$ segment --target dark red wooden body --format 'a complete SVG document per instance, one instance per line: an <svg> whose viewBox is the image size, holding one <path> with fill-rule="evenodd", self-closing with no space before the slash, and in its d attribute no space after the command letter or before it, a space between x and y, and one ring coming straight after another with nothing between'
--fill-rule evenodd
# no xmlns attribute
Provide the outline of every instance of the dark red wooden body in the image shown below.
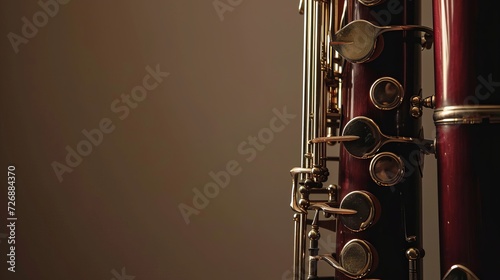
<svg viewBox="0 0 500 280"><path fill-rule="evenodd" d="M499 216L498 195L500 168L500 124L486 123L477 124L442 124L436 126L437 143L438 181L441 269L442 277L452 265L458 264L466 266L481 279L498 279L498 254L500 247L498 228ZM433 4L434 13L436 110L449 106L463 106L500 105L500 78L500 53L499 34L500 23L495 1L473 1L435 0Z"/></svg>
<svg viewBox="0 0 500 280"><path fill-rule="evenodd" d="M337 238L337 254L339 254L345 244L355 238L366 240L374 246L378 255L378 267L367 278L390 280L408 279L408 261L404 253L409 247L421 248L422 243L421 224L421 173L419 160L423 157L416 146L410 144L390 143L381 148L380 151L390 151L400 156L408 166L404 181L392 187L380 187L371 178L369 174L370 159L358 159L353 157L342 148L340 152L340 172L339 176L340 200L354 190L365 190L375 195L381 206L381 215L378 222L363 232L352 232L339 223ZM421 87L420 73L421 63L421 50L417 40L422 33L398 31L383 33L383 42L379 40L379 44L383 43L383 49L379 57L369 62L358 64L347 63L343 82L342 127L351 119L358 116L365 116L374 120L384 134L392 136L419 137L421 132L421 119L410 117L410 96L419 94ZM365 19L379 26L390 25L411 25L420 24L420 1L389 1L373 7L365 7L357 1L348 1L349 22L358 19ZM401 83L405 90L404 100L400 106L392 110L384 111L378 109L370 102L369 91L374 81L382 77L393 77ZM406 235L416 235L416 242L406 242ZM340 273L337 273L338 279L350 279Z"/></svg>

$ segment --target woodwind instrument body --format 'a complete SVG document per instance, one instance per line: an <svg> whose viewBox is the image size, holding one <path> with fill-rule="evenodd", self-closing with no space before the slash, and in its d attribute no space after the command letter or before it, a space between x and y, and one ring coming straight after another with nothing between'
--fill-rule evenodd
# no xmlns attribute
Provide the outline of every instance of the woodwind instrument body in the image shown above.
<svg viewBox="0 0 500 280"><path fill-rule="evenodd" d="M436 126L436 143L438 170L438 179L441 273L446 279L498 279L498 273L495 264L499 258L490 256L500 251L496 229L500 215L499 208L494 206L496 202L496 189L499 184L497 175L500 171L500 146L497 140L500 135L500 41L498 34L500 22L494 6L494 1L460 1L444 0L433 2L435 39L435 80L436 86L434 119Z"/></svg>
<svg viewBox="0 0 500 280"><path fill-rule="evenodd" d="M419 146L406 143L389 143L372 152L362 153L351 152L351 145L364 147L368 144L358 140L359 144L355 142L346 143L340 148L339 195L341 201L361 200L361 203L350 202L351 207L361 212L373 211L373 215L355 215L341 219L337 233L337 255L346 258L345 247L352 239L370 243L378 265L370 270L369 278L380 279L421 279L422 271L421 259L425 253L422 248L421 183L423 154ZM413 117L410 110L412 97L419 96L421 87L420 71L421 65L421 33L417 31L397 31L381 34L377 39L378 55L363 63L348 63L343 72L342 82L343 102L341 106L343 135L366 133L348 129L359 119L369 119L385 134L398 137L422 138L422 119ZM412 26L420 24L420 9L418 1L399 2L394 7L394 0L375 6L366 6L357 1L348 1L348 22L359 20L366 20L378 26ZM354 251L351 262L356 263L365 253L357 257ZM351 279L340 273L336 279ZM370 199L363 199L367 194Z"/></svg>
<svg viewBox="0 0 500 280"><path fill-rule="evenodd" d="M423 155L434 152L434 141L423 139L420 116L422 104L420 78L420 52L432 45L432 29L420 25L420 3L416 1L324 1L302 0L299 8L304 17L304 65L303 134L301 167L293 168L291 207L296 213L294 217L294 279L421 279L422 268L421 262L424 252L422 248L421 185ZM333 252L319 252L320 232L335 231L337 249ZM335 272L320 277L318 262L324 262L333 267ZM327 167L332 161L338 161L337 182L331 182L333 172ZM331 156L332 148L337 148L338 156ZM323 198L313 200L312 195Z"/></svg>
<svg viewBox="0 0 500 280"><path fill-rule="evenodd" d="M304 72L301 166L292 169L292 185L291 206L294 212L294 280L315 279L355 279L412 280L423 279L422 200L422 174L425 155L431 154L437 158L440 244L440 275L443 280L496 280L495 258L489 255L500 253L500 244L495 237L500 208L494 207L498 173L500 169L500 107L500 38L497 34L500 21L492 1L433 0L433 29L420 25L420 0L301 0L300 11L304 16ZM434 47L435 94L423 99L421 87L421 52ZM424 139L421 118L424 106L434 110L436 139ZM336 250L322 253L319 245L324 232L334 232ZM324 262L335 269L325 275L319 271L319 264ZM330 168L332 161L337 161L338 173Z"/></svg>

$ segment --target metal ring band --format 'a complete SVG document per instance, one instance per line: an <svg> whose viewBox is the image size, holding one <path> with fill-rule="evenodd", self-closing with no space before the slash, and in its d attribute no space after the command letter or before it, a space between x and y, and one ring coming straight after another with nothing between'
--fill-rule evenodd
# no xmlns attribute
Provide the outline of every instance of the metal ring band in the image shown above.
<svg viewBox="0 0 500 280"><path fill-rule="evenodd" d="M397 107L402 103L404 95L404 89L400 83L395 79L391 77L383 77L376 80L372 85L370 89L370 99L373 104L377 108L381 110L391 110ZM391 96L386 100L380 100L386 97L387 99L387 95L380 95L380 91L376 91L379 89L379 85L385 84L389 84L393 86L396 92L395 96Z"/></svg>
<svg viewBox="0 0 500 280"><path fill-rule="evenodd" d="M393 186L399 183L404 178L404 174L405 170L403 161L396 154L389 152L383 152L378 154L371 160L369 168L369 172L372 179L377 185L382 186Z"/></svg>
<svg viewBox="0 0 500 280"><path fill-rule="evenodd" d="M433 117L436 125L457 124L470 124L493 123L500 123L500 105L464 105L462 106L448 106L441 108L435 110Z"/></svg>
<svg viewBox="0 0 500 280"><path fill-rule="evenodd" d="M342 267L348 271L353 275L357 275L357 277L348 276L353 279L365 277L373 268L375 262L376 264L376 257L377 255L373 246L368 242L364 240L356 239L352 239L344 245L341 251L339 260Z"/></svg>
<svg viewBox="0 0 500 280"><path fill-rule="evenodd" d="M365 230L369 227L377 222L379 214L378 212L380 208L378 201L374 195L366 191L352 191L345 196L342 200L340 204L339 208L344 209L348 209L357 211L357 213L352 215L344 215L340 216L340 220L346 228L353 232L360 232Z"/></svg>

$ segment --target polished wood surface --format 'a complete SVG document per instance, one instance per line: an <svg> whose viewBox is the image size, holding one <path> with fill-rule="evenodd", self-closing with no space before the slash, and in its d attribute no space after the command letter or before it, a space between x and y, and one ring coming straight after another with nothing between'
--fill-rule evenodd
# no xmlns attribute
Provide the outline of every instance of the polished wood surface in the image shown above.
<svg viewBox="0 0 500 280"><path fill-rule="evenodd" d="M494 206L498 200L495 195L500 171L500 146L498 141L500 134L500 124L492 124L487 122L480 124L451 124L437 125L436 130L437 137L438 189L439 198L441 275L443 276L452 265L459 264L466 266L481 279L498 279L498 272L495 263L498 257L490 257L500 251L496 230L500 213L499 208ZM497 31L500 26L500 21L492 1L466 1L434 1L435 61L436 110L448 106L468 106L472 109L480 110L480 105L500 105L500 82L499 64L500 60L500 45Z"/></svg>
<svg viewBox="0 0 500 280"><path fill-rule="evenodd" d="M374 225L362 232L352 232L340 222L337 237L337 255L346 243L355 238L365 240L372 244L378 256L378 265L367 278L395 279L408 279L408 261L405 255L406 249L414 247L420 249L422 244L421 223L421 173L419 163L421 155L416 146L410 144L390 143L381 148L380 151L389 151L399 155L408 166L404 181L392 187L380 187L371 178L369 172L370 159L356 159L341 148L339 182L341 199L351 192L357 190L363 190L372 193L380 204L380 218ZM387 32L380 37L378 43L382 48L379 56L371 61L360 64L347 64L344 73L349 73L344 76L342 114L342 127L351 119L358 116L365 116L375 121L385 135L393 136L420 137L421 120L409 116L409 100L412 95L418 95L420 88L420 57L421 51L416 39L420 33L410 32ZM365 7L357 1L349 1L349 20L364 19L378 25L394 25L419 24L420 1L407 1L406 6L401 5L397 7L389 6L390 1L375 7ZM370 86L380 77L393 77L403 85L405 92L403 103L395 109L384 111L377 109L369 99ZM405 239L409 235L415 235L417 240L409 242ZM339 279L350 279L338 272Z"/></svg>

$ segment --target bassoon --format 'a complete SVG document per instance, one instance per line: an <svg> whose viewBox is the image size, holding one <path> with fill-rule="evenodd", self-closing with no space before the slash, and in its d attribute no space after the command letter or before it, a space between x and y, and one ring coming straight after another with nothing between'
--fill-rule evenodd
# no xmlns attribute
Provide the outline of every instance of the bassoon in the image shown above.
<svg viewBox="0 0 500 280"><path fill-rule="evenodd" d="M499 246L494 237L499 211L493 207L496 172L500 172L500 146L495 142L500 132L500 96L496 91L500 84L498 42L495 29L500 26L492 2L433 1L433 28L420 25L421 2L413 0L301 0L298 11L304 16L303 91L301 166L292 168L291 208L294 212L294 238L293 279L423 279L422 259L425 255L422 238L422 181L424 157L428 155L437 157L439 208L441 277L445 280L476 279L494 279L494 259L489 256L498 252ZM421 52L433 48L435 56L435 94L424 98L421 89ZM425 107L433 109L436 128L436 139L424 139L421 117ZM321 237L325 234L334 234L336 249L331 252L320 252ZM325 273L319 270L322 262L334 268ZM339 172L331 172L333 164Z"/></svg>
<svg viewBox="0 0 500 280"><path fill-rule="evenodd" d="M500 146L497 140L500 135L500 48L499 33L500 21L495 9L494 1L463 1L444 0L433 2L433 18L435 35L435 103L434 120L436 127L436 154L438 170L438 194L441 272L456 279L499 279L495 265L500 258L496 254L500 249L497 230L500 214L499 208L494 206L496 189L500 184L497 176L500 171Z"/></svg>

